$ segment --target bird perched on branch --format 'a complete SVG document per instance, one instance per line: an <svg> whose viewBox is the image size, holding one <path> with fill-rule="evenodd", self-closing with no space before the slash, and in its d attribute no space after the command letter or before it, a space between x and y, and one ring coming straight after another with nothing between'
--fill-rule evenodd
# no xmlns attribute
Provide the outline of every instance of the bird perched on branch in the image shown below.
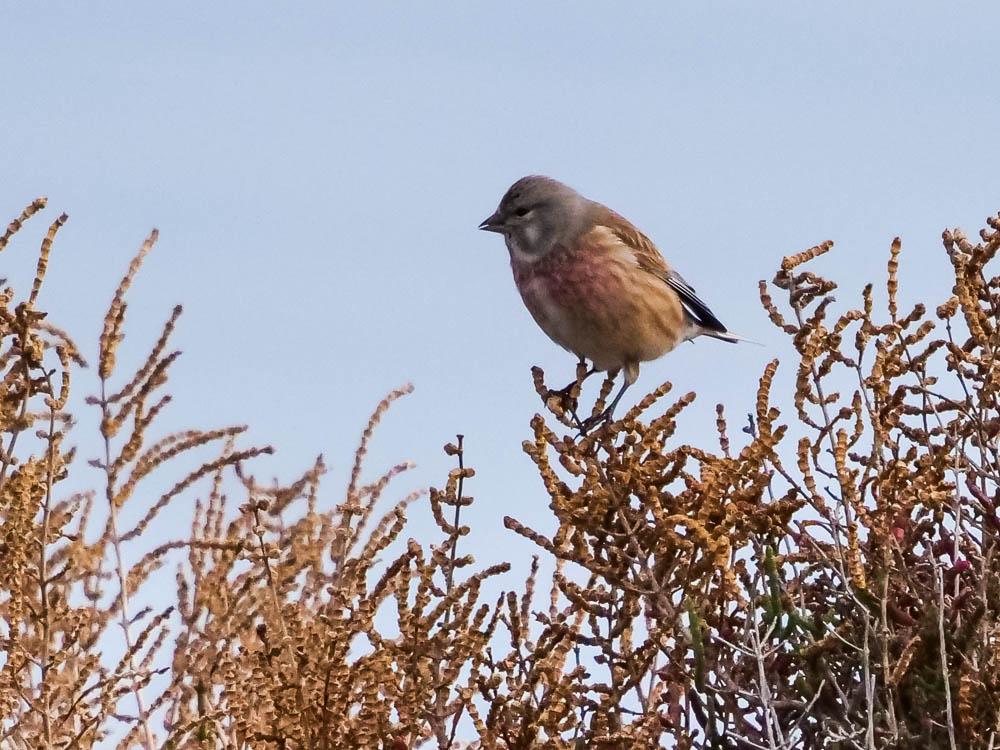
<svg viewBox="0 0 1000 750"><path fill-rule="evenodd" d="M624 372L624 385L605 412L580 424L584 431L610 416L627 389L637 380L640 363L661 357L682 342L703 335L734 343L745 339L730 332L695 293L694 289L666 262L651 240L621 215L554 179L542 176L527 176L514 183L503 197L496 212L480 224L479 229L503 234L509 252L515 283L528 310L541 329L558 345L593 363L593 371Z"/></svg>

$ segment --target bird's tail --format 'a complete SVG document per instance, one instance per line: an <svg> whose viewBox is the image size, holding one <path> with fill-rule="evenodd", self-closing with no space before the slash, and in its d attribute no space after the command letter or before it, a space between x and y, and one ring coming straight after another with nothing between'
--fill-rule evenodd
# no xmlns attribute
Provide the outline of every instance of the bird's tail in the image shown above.
<svg viewBox="0 0 1000 750"><path fill-rule="evenodd" d="M753 344L759 346L764 346L761 343L734 333L728 330L722 331L706 329L702 329L702 334L709 336L731 343L738 343L740 342Z"/></svg>

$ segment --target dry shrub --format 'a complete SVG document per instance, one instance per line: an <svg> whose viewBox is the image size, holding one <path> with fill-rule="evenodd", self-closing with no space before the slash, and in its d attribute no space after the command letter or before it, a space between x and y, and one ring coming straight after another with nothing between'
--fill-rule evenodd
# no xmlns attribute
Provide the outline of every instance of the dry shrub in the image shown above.
<svg viewBox="0 0 1000 750"><path fill-rule="evenodd" d="M764 368L744 447L734 449L722 405L718 407L719 450L671 443L679 413L695 398L691 392L642 421L671 388L665 383L620 419L584 439L566 436L536 416L526 450L537 464L560 527L546 538L507 518L507 525L565 563L584 571L585 583L557 574L553 608L542 623L592 652L596 675L567 671L552 681L549 696L572 690L576 722L537 722L537 745L564 746L552 739L570 724L584 747L622 748L657 745L765 748L832 747L993 747L1000 724L1000 575L995 561L1000 502L998 319L1000 279L985 272L1000 246L1000 219L993 218L975 246L958 230L943 235L955 280L953 294L929 317L923 304L901 315L898 300L899 239L890 246L885 314L876 315L872 285L863 290L860 308L832 314L834 283L802 267L833 247L829 242L784 259L772 285L786 300L781 311L764 281L759 294L772 322L790 338L797 356L794 393L784 406L794 418L794 434L772 401L777 359ZM552 392L536 372L536 388L557 420L569 428L579 390ZM594 413L610 390L605 382Z"/></svg>
<svg viewBox="0 0 1000 750"><path fill-rule="evenodd" d="M150 714L171 697L167 691L150 698L149 684L164 669L153 666L168 640L167 622L174 608L134 610L131 601L171 549L229 543L196 539L172 542L139 553L133 543L164 509L202 478L265 452L269 448L234 449L233 439L246 428L190 430L151 440L150 427L171 397L160 394L178 352L168 352L169 339L181 309L176 307L142 365L116 390L116 352L124 334L125 295L145 256L156 242L156 231L146 240L118 286L104 320L97 356L100 394L87 400L101 411L100 441L103 456L90 462L104 472L103 486L97 491L60 496L59 484L67 479L75 451L63 448L74 422L67 407L73 370L86 365L69 335L50 323L37 305L55 235L68 217L63 213L51 226L41 245L37 269L28 298L17 303L11 288L3 289L0 311L0 365L3 375L0 403L0 435L4 440L0 464L0 554L5 575L0 601L3 629L0 645L5 658L0 673L0 707L3 747L89 747L112 732L123 736L119 745L156 746ZM141 482L189 453L221 444L216 457L199 462L151 504L136 490ZM29 205L0 238L1 251L25 221L45 206L44 198ZM146 504L139 522L126 530L118 520L125 504ZM117 655L107 649L108 637L119 644ZM118 625L121 639L108 631ZM125 709L124 696L131 698L131 709Z"/></svg>
<svg viewBox="0 0 1000 750"><path fill-rule="evenodd" d="M322 458L289 485L260 484L245 464L271 448L236 448L243 426L152 435L158 417L171 398L161 393L178 352L169 350L170 338L181 310L175 307L148 356L128 378L118 376L117 359L126 313L125 295L157 237L155 231L142 246L119 285L104 320L98 354L99 395L86 400L100 411L101 458L91 462L106 478L100 491L58 498L74 456L62 447L73 421L67 409L71 371L85 365L70 337L47 322L36 305L54 237L65 215L48 230L28 300L16 304L13 289L4 289L0 316L2 382L0 434L4 437L0 468L0 561L6 574L0 585L0 747L211 747L302 748L379 747L385 742L415 746L429 738L443 746L455 739L471 706L470 665L480 661L497 621L496 608L478 603L483 581L508 569L505 563L463 574L473 560L458 553L461 509L471 502L462 485L475 472L463 465L462 438L444 448L459 461L443 490L431 490L429 504L444 538L432 547L409 540L392 556L406 523L405 509L420 495L412 494L381 513L375 509L391 481L410 467L401 463L370 482L362 480L362 463L375 427L393 401L409 392L409 386L390 393L377 407L363 433L344 500L327 511L318 500ZM144 535L169 506L183 496L196 497L190 537L143 548ZM156 611L131 604L171 554L187 553L177 569L175 603ZM214 446L216 454L187 469L154 500L147 499L150 476L190 462L189 452ZM40 199L27 208L0 239L0 249L46 202ZM120 522L124 505L139 505L138 522L126 529ZM243 502L228 501L234 489Z"/></svg>
<svg viewBox="0 0 1000 750"><path fill-rule="evenodd" d="M505 526L535 543L554 568L542 603L537 560L525 584L491 602L480 601L483 584L508 566L479 567L461 548L467 479L462 438L444 448L458 465L424 503L440 529L439 540L405 540L406 511L421 495L383 500L403 463L368 481L361 471L374 428L405 387L383 399L364 430L346 492L332 509L320 500L322 458L287 485L257 481L253 460L270 448L239 448L242 426L155 435L169 369L177 357L169 343L180 309L174 309L146 359L126 377L117 365L129 286L157 236L152 233L119 285L105 319L96 360L100 394L88 400L100 413L102 487L91 493L63 493L75 457L68 447L70 382L84 363L75 345L37 306L60 216L43 240L36 277L23 301L4 288L0 302L0 565L0 748L72 747L215 748L449 748L465 742L488 749L685 747L752 748L994 747L1000 712L1000 575L995 561L1000 503L998 320L1000 281L986 270L1000 246L1000 221L993 219L977 245L955 230L943 238L955 279L953 294L928 315L923 304L901 314L898 299L899 240L890 247L884 311L877 314L873 286L865 287L858 309L834 313L832 282L806 269L832 242L784 259L771 287L761 282L762 305L794 346L794 393L780 397L777 359L765 368L747 425L734 435L721 404L717 410L718 447L692 446L677 438L678 422L694 393L674 397L665 383L618 419L581 438L573 428L586 372L569 388L551 392L539 370L534 380L549 416L535 415L524 449L537 468L558 528L546 536L508 517ZM190 535L154 546L144 541L160 515L183 496L195 501ZM176 561L176 596L157 610L136 606L167 561ZM31 204L0 239L0 250L45 201ZM604 381L591 413L600 413L612 385ZM172 471L162 494L151 488Z"/></svg>

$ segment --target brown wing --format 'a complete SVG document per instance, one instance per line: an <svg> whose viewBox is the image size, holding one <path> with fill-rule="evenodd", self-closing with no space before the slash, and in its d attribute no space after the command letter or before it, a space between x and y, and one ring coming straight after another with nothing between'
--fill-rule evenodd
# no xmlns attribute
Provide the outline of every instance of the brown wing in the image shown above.
<svg viewBox="0 0 1000 750"><path fill-rule="evenodd" d="M610 209L604 207L599 223L604 224L625 244L633 250L640 268L665 282L676 292L685 310L695 324L708 331L719 333L726 333L727 329L704 302L697 296L693 287L678 273L669 266L652 241L625 218Z"/></svg>

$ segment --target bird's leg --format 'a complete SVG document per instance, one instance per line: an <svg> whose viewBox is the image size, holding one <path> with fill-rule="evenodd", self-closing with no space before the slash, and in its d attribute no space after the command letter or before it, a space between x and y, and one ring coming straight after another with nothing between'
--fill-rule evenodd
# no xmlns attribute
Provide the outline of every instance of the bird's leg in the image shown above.
<svg viewBox="0 0 1000 750"><path fill-rule="evenodd" d="M586 434L589 430L601 423L610 422L614 411L620 401L627 390L636 380L638 376L638 363L627 363L624 369L624 382L622 387L609 405L601 412L585 420L579 425L581 436Z"/></svg>
<svg viewBox="0 0 1000 750"><path fill-rule="evenodd" d="M604 418L608 421L610 421L614 411L623 396L627 390L633 383L626 379L622 387L611 403L606 409L604 413Z"/></svg>
<svg viewBox="0 0 1000 750"><path fill-rule="evenodd" d="M579 426L581 436L584 435L597 425L603 423L610 422L614 411L627 389L633 384L626 379L622 387L609 405L599 413L590 417L582 422Z"/></svg>

